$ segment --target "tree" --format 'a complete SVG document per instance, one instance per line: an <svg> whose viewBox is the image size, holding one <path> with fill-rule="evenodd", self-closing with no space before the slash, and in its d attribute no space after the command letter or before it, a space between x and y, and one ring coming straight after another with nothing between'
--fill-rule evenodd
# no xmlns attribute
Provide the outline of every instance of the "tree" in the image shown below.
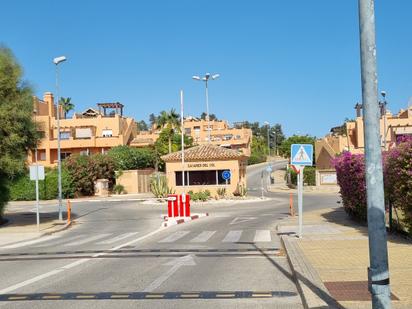
<svg viewBox="0 0 412 309"><path fill-rule="evenodd" d="M139 131L148 131L148 127L147 123L143 120L142 120L138 122L137 121L137 126Z"/></svg>
<svg viewBox="0 0 412 309"><path fill-rule="evenodd" d="M61 97L59 101L60 104L64 113L64 118L66 119L68 113L72 110L74 110L74 105L71 101L71 98L69 97L67 98Z"/></svg>
<svg viewBox="0 0 412 309"><path fill-rule="evenodd" d="M115 164L116 170L129 170L149 168L154 167L155 161L155 156L153 150L149 148L135 148L125 145L120 146L116 146L108 151L107 155L112 158Z"/></svg>
<svg viewBox="0 0 412 309"><path fill-rule="evenodd" d="M168 138L169 153L173 152L172 151L172 139L174 134L179 131L180 127L180 121L179 116L176 112L175 109L171 109L169 112L163 111L160 114L157 118L157 127L158 129L162 129L162 133L166 134Z"/></svg>
<svg viewBox="0 0 412 309"><path fill-rule="evenodd" d="M149 116L149 121L151 126L154 127L152 126L157 125L157 119L158 117L154 115L156 114L151 113Z"/></svg>
<svg viewBox="0 0 412 309"><path fill-rule="evenodd" d="M276 149L277 153L279 147L285 139L285 134L284 136L281 124L275 124L275 125L271 127L271 132L270 136L271 138L270 145L271 149Z"/></svg>
<svg viewBox="0 0 412 309"><path fill-rule="evenodd" d="M314 145L316 138L308 135L301 136L297 135L293 135L283 141L279 148L279 153L283 156L289 158L290 158L290 149L292 144L310 144Z"/></svg>
<svg viewBox="0 0 412 309"><path fill-rule="evenodd" d="M33 93L30 87L22 81L23 72L21 67L18 63L10 49L4 47L0 47L0 193L0 219L4 208L9 198L9 190L7 184L8 179L16 176L24 171L28 151L34 149L38 140L38 136L35 124L32 118L33 112Z"/></svg>
<svg viewBox="0 0 412 309"><path fill-rule="evenodd" d="M209 114L209 117L210 121L218 121L218 119L216 115L214 114ZM203 120L207 120L207 114L208 113L202 112L201 116L199 117Z"/></svg>

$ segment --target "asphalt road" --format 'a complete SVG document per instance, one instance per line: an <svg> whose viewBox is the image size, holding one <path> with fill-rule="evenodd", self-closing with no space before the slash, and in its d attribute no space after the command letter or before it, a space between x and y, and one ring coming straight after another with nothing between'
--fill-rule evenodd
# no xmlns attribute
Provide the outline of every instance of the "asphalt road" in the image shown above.
<svg viewBox="0 0 412 309"><path fill-rule="evenodd" d="M73 204L73 211L77 216L75 225L68 230L30 242L22 242L0 247L0 269L2 276L0 283L0 307L7 308L191 308L295 308L302 308L301 300L293 281L286 257L279 252L280 242L275 230L277 223L288 215L288 200L286 195L271 194L269 199L241 202L230 202L193 206L192 212L208 212L211 216L165 229L160 229L160 215L166 211L165 206L149 205L139 202L79 203ZM318 196L307 204L316 207L336 202L336 196ZM53 206L43 207L43 212L51 211Z"/></svg>

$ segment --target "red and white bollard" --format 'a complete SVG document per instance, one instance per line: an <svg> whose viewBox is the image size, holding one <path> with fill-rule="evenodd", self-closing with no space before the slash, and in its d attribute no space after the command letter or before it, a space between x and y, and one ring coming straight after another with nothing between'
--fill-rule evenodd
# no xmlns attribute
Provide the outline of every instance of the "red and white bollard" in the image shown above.
<svg viewBox="0 0 412 309"><path fill-rule="evenodd" d="M178 210L178 195L174 194L169 194L168 197L168 216L169 218L176 217L179 215Z"/></svg>
<svg viewBox="0 0 412 309"><path fill-rule="evenodd" d="M184 217L190 217L190 195L188 194L185 195L181 194L179 200L180 204L179 211L179 216Z"/></svg>

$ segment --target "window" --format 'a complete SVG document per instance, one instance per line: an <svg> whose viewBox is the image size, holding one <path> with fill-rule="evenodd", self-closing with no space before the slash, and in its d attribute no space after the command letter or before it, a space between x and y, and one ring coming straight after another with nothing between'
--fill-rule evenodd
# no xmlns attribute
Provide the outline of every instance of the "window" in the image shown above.
<svg viewBox="0 0 412 309"><path fill-rule="evenodd" d="M62 140L66 140L70 139L70 132L60 132L60 139Z"/></svg>
<svg viewBox="0 0 412 309"><path fill-rule="evenodd" d="M89 149L85 149L87 150L82 150L80 151L80 155L84 155L88 156L90 152L89 153Z"/></svg>
<svg viewBox="0 0 412 309"><path fill-rule="evenodd" d="M45 132L43 131L37 131L38 137L41 139L45 138Z"/></svg>
<svg viewBox="0 0 412 309"><path fill-rule="evenodd" d="M39 160L41 161L45 161L46 159L46 151L39 151Z"/></svg>
<svg viewBox="0 0 412 309"><path fill-rule="evenodd" d="M185 128L185 134L187 135L191 135L191 128Z"/></svg>
<svg viewBox="0 0 412 309"><path fill-rule="evenodd" d="M189 186L217 185L225 185L231 183L230 179L226 181L223 177L223 172L228 170L208 170L204 171L185 171L185 184ZM176 186L182 186L182 171L175 171L175 180Z"/></svg>
<svg viewBox="0 0 412 309"><path fill-rule="evenodd" d="M112 137L112 130L110 129L104 129L102 132L102 136L105 137Z"/></svg>
<svg viewBox="0 0 412 309"><path fill-rule="evenodd" d="M72 154L68 152L61 152L61 160L63 160L70 156Z"/></svg>
<svg viewBox="0 0 412 309"><path fill-rule="evenodd" d="M76 139L90 139L92 136L92 132L91 128L76 128L75 133L76 131Z"/></svg>

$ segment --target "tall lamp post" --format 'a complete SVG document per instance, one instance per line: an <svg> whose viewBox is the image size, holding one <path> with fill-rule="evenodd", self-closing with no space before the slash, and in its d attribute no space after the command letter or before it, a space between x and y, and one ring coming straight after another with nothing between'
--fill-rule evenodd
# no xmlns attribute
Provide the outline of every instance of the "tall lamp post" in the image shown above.
<svg viewBox="0 0 412 309"><path fill-rule="evenodd" d="M372 309L391 309L391 304L387 240L385 220L384 188L383 179L381 146L379 126L380 119L379 115L378 96L377 66L375 34L375 19L374 0L359 0L359 17L361 60L362 99L364 115L363 117L364 127L365 151L365 170L366 186L368 233L369 239L369 252L370 266L368 269L368 286L372 296Z"/></svg>
<svg viewBox="0 0 412 309"><path fill-rule="evenodd" d="M386 91L381 91L381 95L383 99L383 101L379 103L381 111L381 116L383 116L384 124L384 132L383 137L384 149L386 152L387 148L387 133L386 108L387 104L386 97Z"/></svg>
<svg viewBox="0 0 412 309"><path fill-rule="evenodd" d="M62 191L61 168L61 148L60 141L61 143L60 130L60 104L59 99L60 101L59 94L59 76L58 65L63 62L67 60L65 56L61 56L53 59L53 63L55 64L56 86L56 93L57 103L56 107L57 121L57 144L58 152L57 156L58 164L58 197L59 203L58 208L59 216L59 220L63 220L62 213Z"/></svg>
<svg viewBox="0 0 412 309"><path fill-rule="evenodd" d="M264 123L267 127L267 135L268 151L268 157L270 157L270 153L271 155L270 150L270 123L266 121Z"/></svg>
<svg viewBox="0 0 412 309"><path fill-rule="evenodd" d="M221 74L215 74L211 75L210 73L206 73L203 77L197 76L192 76L193 79L199 81L204 81L205 83L205 87L206 105L206 109L208 125L208 138L209 144L211 141L211 129L210 125L209 108L208 89L208 82L210 79L213 80L217 79L220 75Z"/></svg>

